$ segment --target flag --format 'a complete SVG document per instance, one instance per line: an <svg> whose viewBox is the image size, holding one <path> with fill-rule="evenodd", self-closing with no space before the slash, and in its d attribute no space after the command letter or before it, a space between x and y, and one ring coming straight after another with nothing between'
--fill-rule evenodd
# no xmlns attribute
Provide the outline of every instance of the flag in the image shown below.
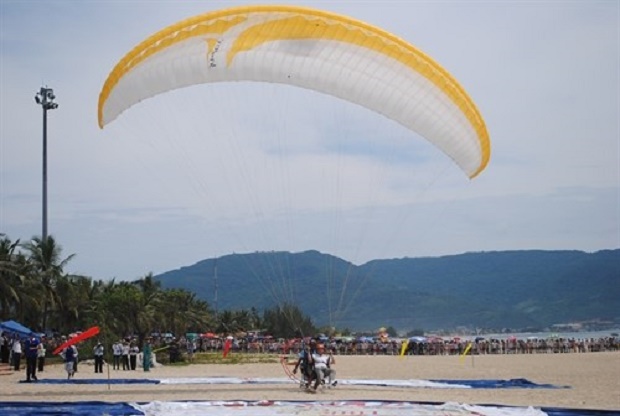
<svg viewBox="0 0 620 416"><path fill-rule="evenodd" d="M464 359L467 354L470 350L472 346L472 344L470 341L467 346L463 352L460 357L462 361Z"/></svg>
<svg viewBox="0 0 620 416"><path fill-rule="evenodd" d="M83 341L96 335L99 333L99 327L96 326L91 328L79 335L70 339L61 345L53 351L53 354L56 355L66 348L79 342Z"/></svg>
<svg viewBox="0 0 620 416"><path fill-rule="evenodd" d="M402 342L402 346L401 348L400 355L401 357L404 356L408 346L408 340L406 340Z"/></svg>

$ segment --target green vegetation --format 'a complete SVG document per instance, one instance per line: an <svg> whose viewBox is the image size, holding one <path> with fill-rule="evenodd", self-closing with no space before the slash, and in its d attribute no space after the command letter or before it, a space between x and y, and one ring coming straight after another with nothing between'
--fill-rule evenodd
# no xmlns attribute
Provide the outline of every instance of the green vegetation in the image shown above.
<svg viewBox="0 0 620 416"><path fill-rule="evenodd" d="M94 280L90 277L66 274L64 270L74 255L63 258L61 247L51 235L44 241L35 237L27 245L11 239L0 233L0 320L16 320L36 331L66 334L86 329L95 325L100 327L102 340L110 342L129 336L137 338L140 344L153 333L172 333L179 336L189 333L214 332L220 334L234 334L259 328L266 330L276 337L290 336L297 327L312 335L315 330L311 322L296 306L288 305L266 310L262 318L256 309L224 310L216 316L207 302L199 299L189 290L181 288L162 288L161 282L150 274L131 282L122 282Z"/></svg>
<svg viewBox="0 0 620 416"><path fill-rule="evenodd" d="M209 332L232 334L260 329L276 338L288 338L323 333L327 335L350 335L352 330L373 336L380 327L388 328L391 335L398 333L421 334L427 331L464 327L472 329L541 330L555 324L574 322L620 322L618 303L620 296L620 249L586 253L578 251L522 251L473 253L435 258L377 260L357 266L336 257L313 251L299 253L275 252L236 254L208 260L157 276L147 275L131 282L101 281L85 276L67 274L64 270L74 255L63 257L61 246L50 236L44 241L35 237L24 245L0 233L0 320L14 319L37 331L50 331L65 334L97 325L101 328L102 340L112 341L120 337L135 336L141 341L153 332L181 334ZM217 317L208 301L214 297L204 280L214 278L215 262L218 270L219 310Z"/></svg>

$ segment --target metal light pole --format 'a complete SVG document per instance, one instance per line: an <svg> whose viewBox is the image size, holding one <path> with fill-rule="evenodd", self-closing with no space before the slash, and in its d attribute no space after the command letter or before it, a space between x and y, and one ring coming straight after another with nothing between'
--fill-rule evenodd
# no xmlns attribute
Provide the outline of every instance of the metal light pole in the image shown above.
<svg viewBox="0 0 620 416"><path fill-rule="evenodd" d="M215 285L214 292L214 308L215 306L214 316L217 320L218 312L218 289L217 262L217 258L215 258L214 263L214 287Z"/></svg>
<svg viewBox="0 0 620 416"><path fill-rule="evenodd" d="M43 151L42 174L42 241L46 242L48 233L47 232L47 111L58 108L58 104L54 102L55 96L52 88L42 87L40 90L35 96L36 103L41 105L43 110Z"/></svg>

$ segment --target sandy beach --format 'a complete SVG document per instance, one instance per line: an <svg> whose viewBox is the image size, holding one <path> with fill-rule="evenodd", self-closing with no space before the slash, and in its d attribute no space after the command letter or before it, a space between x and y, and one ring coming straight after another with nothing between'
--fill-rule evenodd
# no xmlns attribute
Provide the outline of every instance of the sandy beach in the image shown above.
<svg viewBox="0 0 620 416"><path fill-rule="evenodd" d="M491 404L578 409L620 410L620 352L514 355L490 355L467 357L463 360L454 356L336 356L338 379L427 380L452 379L507 379L524 378L535 383L570 387L559 389L453 389L386 387L343 385L311 395L303 391L293 381L289 384L225 385L186 384L173 385L123 384L77 384L69 386L65 384L20 383L25 377L25 371L0 377L0 401L51 401L55 402L92 401L119 402L129 401L244 400L390 400L426 402L454 402L472 404ZM269 364L160 366L150 372L109 370L110 378L149 378L153 379L205 377L270 377L285 378L280 363ZM108 379L106 366L103 374L95 374L93 366L83 361L75 379ZM51 365L38 375L40 379L63 379L67 376L61 365Z"/></svg>

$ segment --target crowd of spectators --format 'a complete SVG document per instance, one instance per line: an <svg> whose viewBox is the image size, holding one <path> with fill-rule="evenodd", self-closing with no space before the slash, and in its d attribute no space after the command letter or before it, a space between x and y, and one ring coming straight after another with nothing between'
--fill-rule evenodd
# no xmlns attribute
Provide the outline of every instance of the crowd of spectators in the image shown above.
<svg viewBox="0 0 620 416"><path fill-rule="evenodd" d="M466 350L469 343L473 344L467 353L478 355L485 354L528 354L551 353L584 353L620 350L620 338L616 337L592 338L531 338L519 339L515 337L507 339L489 339L479 338L471 340L455 338L447 340L435 337L427 340L390 339L386 340L364 338L363 340L353 339L329 338L321 340L333 354L344 355L397 355L401 353L403 342L407 341L405 355L460 355ZM295 354L302 350L303 342L309 342L299 339L275 339L271 337L242 337L234 339L232 351L242 353L265 354ZM192 352L217 352L222 350L224 343L224 339L218 338L197 338L190 341L183 337L176 342L181 350L191 349Z"/></svg>
<svg viewBox="0 0 620 416"><path fill-rule="evenodd" d="M531 354L588 353L620 350L620 338L613 336L599 338L562 338L558 337L542 338L533 337L523 338L512 337L505 339L488 339L481 337L473 339L456 338L448 339L436 337L414 337L410 339L362 338L350 338L324 337L321 341L329 352L336 355L399 355L403 350L403 343L406 343L404 355L460 355L465 352L476 355L495 354ZM190 361L196 352L221 352L224 348L226 338L215 335L210 337L152 337L152 349L163 350L170 362L182 361L186 356ZM231 349L233 353L267 354L297 354L302 350L304 343L308 343L310 339L278 339L268 336L258 337L238 337L233 340ZM12 338L4 333L0 340L1 348L0 358L2 362L14 364L12 345L18 338ZM67 338L53 336L40 339L48 355ZM90 359L91 351L80 354Z"/></svg>

